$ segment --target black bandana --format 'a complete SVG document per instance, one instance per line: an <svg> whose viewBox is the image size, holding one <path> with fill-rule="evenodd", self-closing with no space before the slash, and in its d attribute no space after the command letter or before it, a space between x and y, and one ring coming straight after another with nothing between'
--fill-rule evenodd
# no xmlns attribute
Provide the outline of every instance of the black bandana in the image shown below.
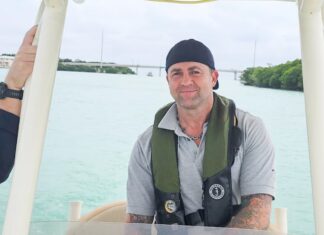
<svg viewBox="0 0 324 235"><path fill-rule="evenodd" d="M179 42L172 47L168 54L166 58L166 66L165 68L167 72L169 68L171 65L181 62L198 62L206 65L210 68L214 70L215 68L213 56L211 52L208 47L207 47L202 43L193 39L187 39L189 40L184 40ZM217 89L219 85L217 80L217 82L214 88L215 89Z"/></svg>

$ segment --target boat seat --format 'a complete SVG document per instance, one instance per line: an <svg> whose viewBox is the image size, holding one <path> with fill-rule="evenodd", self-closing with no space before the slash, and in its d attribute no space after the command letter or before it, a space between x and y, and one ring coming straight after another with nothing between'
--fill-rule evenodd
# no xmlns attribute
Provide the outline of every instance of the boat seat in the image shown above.
<svg viewBox="0 0 324 235"><path fill-rule="evenodd" d="M119 201L108 204L101 207L97 208L91 212L81 217L76 221L84 223L91 222L107 222L124 223L126 219L126 201ZM273 212L274 212L274 222L270 224L269 228L268 230L272 232L283 234L287 234L287 210L284 208L275 208Z"/></svg>
<svg viewBox="0 0 324 235"><path fill-rule="evenodd" d="M81 207L81 202L70 202L70 220L71 224L68 227L64 235L71 235L90 234L96 231L95 234L97 234L101 230L100 226L93 226L93 222L107 222L120 223L124 223L126 218L126 201L119 201L110 203L95 209L87 214L80 217ZM87 232L89 229L91 232Z"/></svg>
<svg viewBox="0 0 324 235"><path fill-rule="evenodd" d="M79 222L108 222L125 222L126 216L126 201L117 201L119 202L115 202L108 204L107 204L101 207L97 208L91 212L83 216L79 219Z"/></svg>

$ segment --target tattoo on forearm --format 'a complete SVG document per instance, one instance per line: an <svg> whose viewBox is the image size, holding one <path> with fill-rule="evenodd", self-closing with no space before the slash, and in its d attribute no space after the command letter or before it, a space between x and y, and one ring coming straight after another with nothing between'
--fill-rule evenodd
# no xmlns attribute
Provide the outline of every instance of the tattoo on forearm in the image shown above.
<svg viewBox="0 0 324 235"><path fill-rule="evenodd" d="M239 228L256 229L260 229L264 230L268 228L270 219L271 209L272 198L270 195L262 194L253 195L242 197L241 209L236 216L232 218L231 222L229 223L228 227Z"/></svg>
<svg viewBox="0 0 324 235"><path fill-rule="evenodd" d="M130 223L146 223L151 224L153 221L153 216L148 216L133 214L128 214L127 217L127 222Z"/></svg>

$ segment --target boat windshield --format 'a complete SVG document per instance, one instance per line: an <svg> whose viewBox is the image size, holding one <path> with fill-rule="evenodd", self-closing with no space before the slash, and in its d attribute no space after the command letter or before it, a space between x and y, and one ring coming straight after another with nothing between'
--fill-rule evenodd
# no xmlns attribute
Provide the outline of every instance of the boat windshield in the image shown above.
<svg viewBox="0 0 324 235"><path fill-rule="evenodd" d="M166 225L134 224L102 222L88 222L84 223L76 222L32 222L29 235L44 235L42 234L55 235L101 235L106 234L123 235L127 234L142 235L156 234L163 235L231 235L282 235L284 234L271 231L263 231L243 229L223 228L193 226Z"/></svg>

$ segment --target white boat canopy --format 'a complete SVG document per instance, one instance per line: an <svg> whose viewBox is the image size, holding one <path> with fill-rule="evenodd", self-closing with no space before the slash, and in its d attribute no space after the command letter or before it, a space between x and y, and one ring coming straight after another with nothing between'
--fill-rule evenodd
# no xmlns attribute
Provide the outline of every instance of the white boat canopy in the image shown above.
<svg viewBox="0 0 324 235"><path fill-rule="evenodd" d="M160 2L170 3L185 4L195 4L204 3L218 1L220 0L149 0L147 1ZM254 1L281 1L296 2L296 0L251 0ZM243 1L248 1L246 0L240 0ZM229 0L225 0L227 1Z"/></svg>
<svg viewBox="0 0 324 235"><path fill-rule="evenodd" d="M15 166L4 226L3 235L27 235L29 230L33 203L41 159L51 100L58 60L68 0L43 0L37 19L38 31L35 41L38 47L33 73L26 87L20 124ZM324 177L324 141L324 68L323 64L324 56L323 21L324 17L323 0L297 0L299 14L304 88L308 135L309 151L311 170L316 229L316 235L324 235L324 185L322 181ZM160 2L191 4L210 2L213 0L152 0ZM76 0L77 3L84 0Z"/></svg>

